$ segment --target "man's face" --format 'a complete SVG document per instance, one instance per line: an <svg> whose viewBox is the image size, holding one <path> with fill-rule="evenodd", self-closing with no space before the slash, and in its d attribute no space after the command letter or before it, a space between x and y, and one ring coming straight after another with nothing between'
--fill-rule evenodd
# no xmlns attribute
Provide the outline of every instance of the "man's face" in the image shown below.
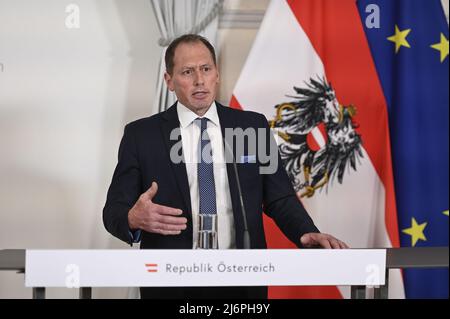
<svg viewBox="0 0 450 319"><path fill-rule="evenodd" d="M194 43L182 43L175 49L173 73L171 76L166 71L165 78L168 88L175 93L178 99L181 103L200 116L204 115L215 99L219 80L219 75L210 52L204 44L199 41Z"/></svg>

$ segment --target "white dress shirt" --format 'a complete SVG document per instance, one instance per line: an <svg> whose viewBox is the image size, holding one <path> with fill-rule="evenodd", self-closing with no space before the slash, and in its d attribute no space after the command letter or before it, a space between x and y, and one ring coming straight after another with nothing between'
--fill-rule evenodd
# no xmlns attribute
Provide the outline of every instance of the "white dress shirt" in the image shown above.
<svg viewBox="0 0 450 319"><path fill-rule="evenodd" d="M218 228L218 239L219 249L226 249L235 248L235 233L234 220L227 172L224 154L223 138L215 101L203 117L208 119L207 126L207 132L210 138L211 142L216 197ZM193 249L197 247L199 203L199 190L197 170L198 166L198 145L200 137L200 128L193 121L199 117L178 101L177 110L180 126L183 152L186 165L187 174L190 191L191 205L193 224Z"/></svg>

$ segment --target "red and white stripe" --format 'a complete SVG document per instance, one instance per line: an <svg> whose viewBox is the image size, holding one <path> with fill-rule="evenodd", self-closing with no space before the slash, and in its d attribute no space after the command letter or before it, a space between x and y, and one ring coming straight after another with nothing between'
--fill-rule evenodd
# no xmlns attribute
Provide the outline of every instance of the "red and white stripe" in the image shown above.
<svg viewBox="0 0 450 319"><path fill-rule="evenodd" d="M301 87L312 78L325 76L335 89L338 101L344 105L354 104L358 110L354 119L359 125L357 131L363 138L364 157L355 171L351 170L345 175L343 185L336 181L328 186L328 190L319 190L312 198L301 201L322 232L329 233L345 241L353 248L398 247L399 241L388 128L387 106L365 36L355 0L272 0L248 58L236 85L231 103L232 107L256 111L264 114L269 121L275 118L275 105L292 100L286 96L295 94L293 86ZM349 297L349 289L332 287L308 289L293 287L270 287L269 298L328 297L332 298ZM293 247L270 219L265 219L265 225L269 248L280 248ZM403 282L400 271L390 271L390 298L404 298ZM312 134L317 147L321 148L326 142L324 128L317 127Z"/></svg>
<svg viewBox="0 0 450 319"><path fill-rule="evenodd" d="M307 136L307 144L310 149L315 152L318 151L324 147L325 147L328 139L325 125L322 123L316 127L312 129L312 130Z"/></svg>

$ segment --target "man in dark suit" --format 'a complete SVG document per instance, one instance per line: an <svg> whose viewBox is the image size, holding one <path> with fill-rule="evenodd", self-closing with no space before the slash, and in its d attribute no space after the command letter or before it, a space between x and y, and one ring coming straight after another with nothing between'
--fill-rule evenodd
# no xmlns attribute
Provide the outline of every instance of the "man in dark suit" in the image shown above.
<svg viewBox="0 0 450 319"><path fill-rule="evenodd" d="M218 249L244 249L244 230L247 223L251 249L265 249L266 244L263 226L263 212L273 219L287 237L299 247L347 248L346 244L329 235L320 233L296 196L282 163L274 140L265 117L259 113L235 110L221 105L215 101L219 80L214 48L205 38L195 35L185 35L173 41L166 51L166 69L165 80L170 90L175 92L178 102L166 111L127 125L120 145L118 161L108 193L103 215L105 227L111 234L128 243L141 242L141 249L190 249L197 248L199 213L218 217ZM184 288L141 288L141 297L146 298L267 298L267 287L218 287L200 288L188 287ZM246 139L242 136L234 135L244 143L240 152L236 149L240 142L230 144L227 131L253 133L255 139ZM242 189L243 206L246 213L245 218L240 201L237 177ZM209 154L210 162L204 159L202 154ZM227 155L227 149L232 154L231 159ZM233 161L239 174L235 174Z"/></svg>

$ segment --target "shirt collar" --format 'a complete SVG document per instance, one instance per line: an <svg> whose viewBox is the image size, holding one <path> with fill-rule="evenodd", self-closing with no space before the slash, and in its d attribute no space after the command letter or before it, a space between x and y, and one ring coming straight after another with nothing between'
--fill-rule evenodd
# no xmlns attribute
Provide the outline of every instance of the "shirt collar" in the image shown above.
<svg viewBox="0 0 450 319"><path fill-rule="evenodd" d="M199 116L189 109L184 105L178 101L177 106L177 110L178 116L180 123L181 128L185 128L191 124L192 122L198 118L198 117ZM202 118L206 118L215 125L219 127L219 119L217 111L217 107L215 102L214 101L208 110Z"/></svg>

